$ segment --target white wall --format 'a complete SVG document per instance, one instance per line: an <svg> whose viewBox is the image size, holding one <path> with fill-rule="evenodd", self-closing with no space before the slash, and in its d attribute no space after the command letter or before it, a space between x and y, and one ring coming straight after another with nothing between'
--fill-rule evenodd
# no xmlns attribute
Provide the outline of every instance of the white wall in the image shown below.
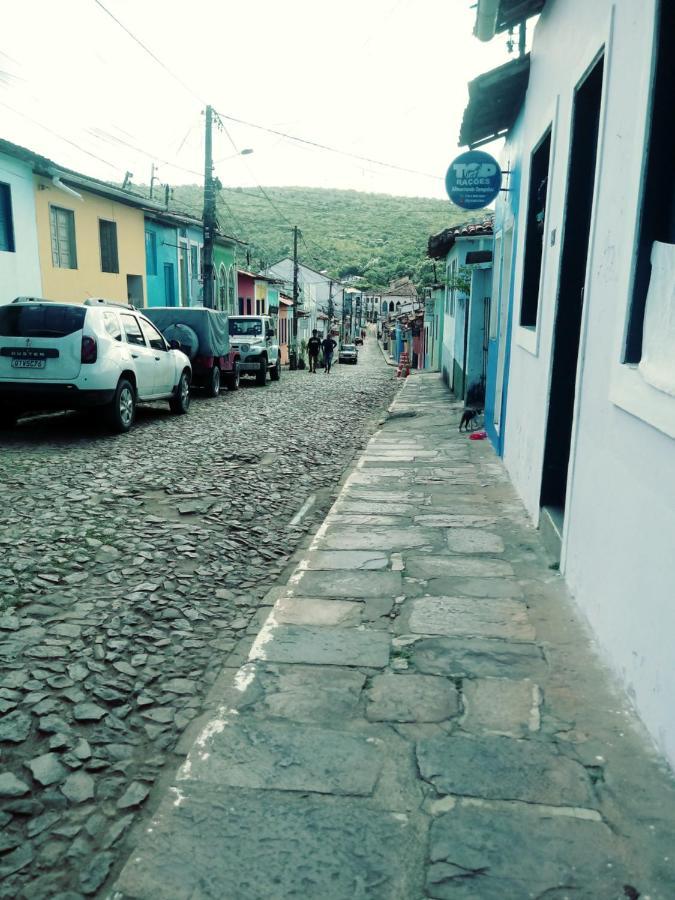
<svg viewBox="0 0 675 900"><path fill-rule="evenodd" d="M556 299L564 219L573 89L605 44L604 97L600 128L595 210L592 222L580 350L561 568L575 598L595 632L605 656L629 692L660 750L675 764L675 656L672 637L675 632L675 445L665 422L675 422L675 397L653 398L661 419L648 403L631 405L626 385L635 383L638 373L620 362L630 292L648 103L655 0L594 0L549 0L534 34L530 80L526 103L504 155L522 163L514 288L513 327L504 459L534 521L538 518ZM553 121L550 177L538 326L534 334L518 326L530 152Z"/></svg>
<svg viewBox="0 0 675 900"><path fill-rule="evenodd" d="M35 205L35 187L32 171L27 165L8 156L0 153L0 182L10 185L14 230L15 252L0 251L0 303L8 303L18 296L41 296L42 286L39 262Z"/></svg>

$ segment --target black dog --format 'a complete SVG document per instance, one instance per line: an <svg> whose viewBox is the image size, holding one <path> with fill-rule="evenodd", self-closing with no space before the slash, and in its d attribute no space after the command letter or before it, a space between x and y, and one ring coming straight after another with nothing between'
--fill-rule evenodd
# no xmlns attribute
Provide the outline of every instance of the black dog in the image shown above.
<svg viewBox="0 0 675 900"><path fill-rule="evenodd" d="M478 425L477 418L483 411L482 409L474 408L466 408L462 414L459 426L459 431L461 432L463 427L465 431L472 430Z"/></svg>

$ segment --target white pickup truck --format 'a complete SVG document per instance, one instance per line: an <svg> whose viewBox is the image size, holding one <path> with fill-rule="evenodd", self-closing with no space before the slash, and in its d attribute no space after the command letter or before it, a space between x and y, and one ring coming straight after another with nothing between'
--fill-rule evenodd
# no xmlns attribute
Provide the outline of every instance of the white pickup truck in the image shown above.
<svg viewBox="0 0 675 900"><path fill-rule="evenodd" d="M229 316L230 349L239 355L239 369L242 375L247 374L254 375L258 385L266 386L268 373L272 381L279 381L281 373L281 356L273 319L269 316L257 315L248 315L244 316Z"/></svg>

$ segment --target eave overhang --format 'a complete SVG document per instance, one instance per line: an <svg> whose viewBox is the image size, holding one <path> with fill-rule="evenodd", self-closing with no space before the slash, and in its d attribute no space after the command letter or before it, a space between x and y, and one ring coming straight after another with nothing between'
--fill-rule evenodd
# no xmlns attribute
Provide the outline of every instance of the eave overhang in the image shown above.
<svg viewBox="0 0 675 900"><path fill-rule="evenodd" d="M527 54L477 77L468 84L469 101L464 113L459 138L459 145L474 148L505 136L512 126L522 106L528 86L531 55Z"/></svg>

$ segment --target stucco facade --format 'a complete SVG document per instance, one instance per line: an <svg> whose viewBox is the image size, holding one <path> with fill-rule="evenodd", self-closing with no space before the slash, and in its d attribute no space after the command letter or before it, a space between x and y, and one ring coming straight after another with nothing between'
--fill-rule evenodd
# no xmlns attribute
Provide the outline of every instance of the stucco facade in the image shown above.
<svg viewBox="0 0 675 900"><path fill-rule="evenodd" d="M75 188L82 199L78 199L45 178L37 176L35 180L35 200L38 244L43 296L48 299L79 302L97 296L123 303L131 302L135 305L145 305L145 270L144 216L142 210L110 198L93 193L81 187ZM50 211L53 207L73 212L76 255L76 268L57 267L53 262ZM119 273L103 272L98 223L102 220L115 223L116 228Z"/></svg>
<svg viewBox="0 0 675 900"><path fill-rule="evenodd" d="M530 80L524 106L507 143L503 159L516 160L521 173L497 213L504 226L514 219L512 294L506 277L502 281L500 317L510 304L508 393L503 441L504 458L511 476L534 521L540 523L550 430L555 425L556 356L557 325L569 302L580 302L579 346L571 381L574 392L561 528L561 571L598 640L602 652L623 683L661 751L675 763L675 713L672 702L675 674L672 635L675 631L673 535L675 531L675 395L650 384L637 365L624 362L635 276L636 238L640 226L649 134L657 8L654 0L595 0L549 0L537 24L532 47ZM575 238L570 211L583 187L582 179L568 185L568 172L574 171L575 152L582 154L591 137L581 131L574 141L575 98L583 97L591 78L599 79L595 176L590 185L588 233L578 251L586 253L581 298L570 299L565 240ZM536 323L521 325L528 192L532 156L550 128L551 142ZM662 175L666 184L673 184L673 159Z"/></svg>
<svg viewBox="0 0 675 900"><path fill-rule="evenodd" d="M42 285L38 249L34 181L31 166L10 156L0 153L0 185L4 185L10 211L7 226L9 241L13 249L0 249L0 303L8 303L18 296L42 296Z"/></svg>

